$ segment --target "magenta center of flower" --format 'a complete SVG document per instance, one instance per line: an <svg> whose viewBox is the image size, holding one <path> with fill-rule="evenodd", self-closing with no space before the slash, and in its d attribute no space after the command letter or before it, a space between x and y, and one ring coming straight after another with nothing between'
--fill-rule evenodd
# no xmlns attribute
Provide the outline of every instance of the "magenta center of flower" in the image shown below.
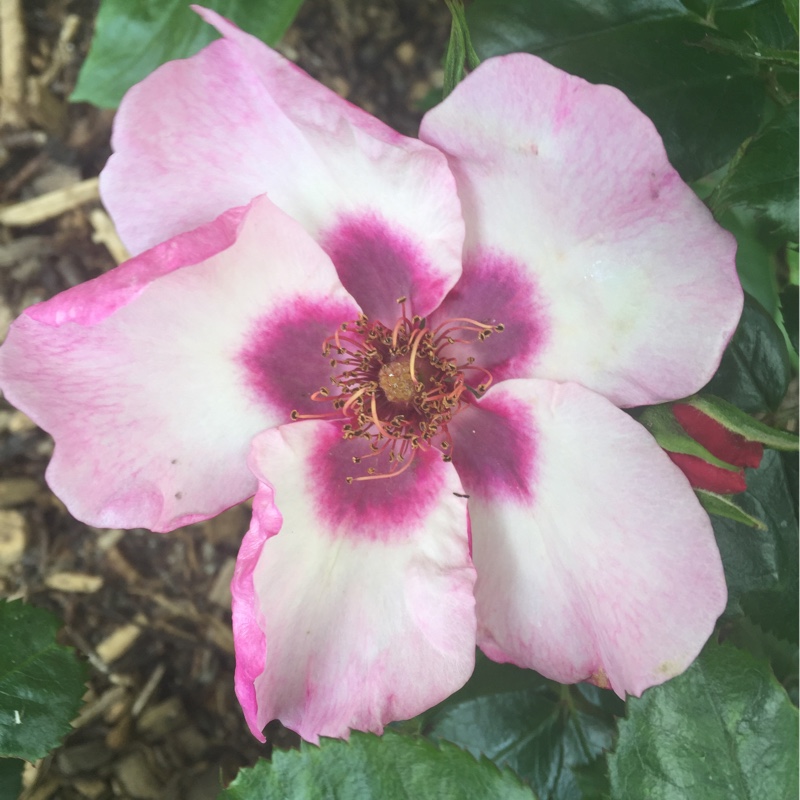
<svg viewBox="0 0 800 800"><path fill-rule="evenodd" d="M424 318L406 315L406 298L399 298L401 315L392 327L362 315L358 319L345 323L323 342L323 355L330 360L332 390L323 387L310 396L314 401L332 404L332 411L309 415L292 412L292 419L341 419L344 439L364 441L364 454L352 457L355 465L372 458L382 467L368 466L365 475L346 478L348 482L392 477L407 469L420 449L438 448L447 462L452 459L452 442L448 433L448 424L472 399L487 390L492 381L492 373L476 364L473 355L460 360L452 352L454 345L466 345L485 340L489 335L503 330L503 324L488 325L466 318L447 319L434 328L428 327Z"/></svg>

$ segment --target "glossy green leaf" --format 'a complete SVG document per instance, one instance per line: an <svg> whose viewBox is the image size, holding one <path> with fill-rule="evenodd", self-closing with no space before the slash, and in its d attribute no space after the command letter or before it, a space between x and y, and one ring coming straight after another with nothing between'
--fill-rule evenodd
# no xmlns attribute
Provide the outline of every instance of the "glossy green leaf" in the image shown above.
<svg viewBox="0 0 800 800"><path fill-rule="evenodd" d="M272 762L260 761L252 769L243 769L231 785L220 795L218 800L390 800L441 800L446 797L464 800L485 800L490 797L508 800L535 800L535 794L510 772L500 770L488 760L478 761L470 754L448 743L435 744L422 738L407 737L387 732L382 737L354 732L348 741L322 739L320 748L304 743L299 751L273 752Z"/></svg>
<svg viewBox="0 0 800 800"><path fill-rule="evenodd" d="M742 317L735 333L724 354L718 371L703 391L723 398L744 411L751 412L765 411L777 408L785 396L791 376L791 365L784 337L769 313L753 298L746 296Z"/></svg>
<svg viewBox="0 0 800 800"><path fill-rule="evenodd" d="M87 101L101 107L115 108L126 91L166 61L190 56L218 37L216 31L191 10L186 0L102 0L91 49L81 71L71 99L75 101ZM202 4L219 12L248 32L270 44L276 43L291 23L303 0L209 0Z"/></svg>
<svg viewBox="0 0 800 800"><path fill-rule="evenodd" d="M779 67L796 68L800 60L797 50L786 50L770 47L753 38L749 38L743 41L738 41L716 36L707 36L699 43L705 48L712 52L731 54L759 65L770 67Z"/></svg>
<svg viewBox="0 0 800 800"><path fill-rule="evenodd" d="M24 762L20 759L6 758L0 758L0 798L11 800L19 797L22 786L22 774L24 766Z"/></svg>
<svg viewBox="0 0 800 800"><path fill-rule="evenodd" d="M735 620L726 623L723 629L724 641L733 644L740 649L745 650L759 660L768 661L777 680L786 690L793 704L798 706L798 683L800 663L800 653L796 644L778 638L745 617L740 617Z"/></svg>
<svg viewBox="0 0 800 800"><path fill-rule="evenodd" d="M724 165L731 159L744 139L756 132L765 98L763 85L750 64L734 56L709 52L696 45L713 29L698 15L676 0L646 0L597 3L592 0L476 0L468 10L468 20L477 52L482 58L514 51L533 52L559 67L595 83L605 83L618 87L653 120L662 136L671 161L686 180L692 180Z"/></svg>
<svg viewBox="0 0 800 800"><path fill-rule="evenodd" d="M580 794L575 797L584 800L609 800L611 792L606 756L598 757L588 764L573 768Z"/></svg>
<svg viewBox="0 0 800 800"><path fill-rule="evenodd" d="M22 603L0 601L0 756L11 756L31 761L41 758L60 743L62 737L71 730L70 723L76 716L84 691L85 669L72 650L56 644L56 633L59 627L59 621L49 612Z"/></svg>
<svg viewBox="0 0 800 800"><path fill-rule="evenodd" d="M783 232L794 242L798 237L798 180L800 176L798 165L798 102L779 110L775 117L760 133L745 144L733 162L711 199L712 206L716 212L732 206L740 206L751 210L769 222L775 230Z"/></svg>
<svg viewBox="0 0 800 800"><path fill-rule="evenodd" d="M798 15L798 6L799 8L798 0L783 0L784 9L790 21L796 32L800 29L800 25Z"/></svg>
<svg viewBox="0 0 800 800"><path fill-rule="evenodd" d="M615 731L615 715L623 713L624 705L613 693L585 684L568 687L547 680L533 672L479 658L474 676L464 689L447 700L429 714L425 728L430 736L454 742L477 756L485 755L502 767L508 767L528 782L543 800L571 800L580 794L580 780L574 769L588 764L611 747Z"/></svg>
<svg viewBox="0 0 800 800"><path fill-rule="evenodd" d="M684 674L648 691L640 698L629 698L627 719L620 722L617 750L608 757L613 799L618 800L645 798L649 800L761 800L790 800L798 795L798 712L770 671L769 665L732 646L711 643Z"/></svg>
<svg viewBox="0 0 800 800"><path fill-rule="evenodd" d="M798 640L798 530L796 498L796 455L767 450L758 470L747 470L747 491L736 496L736 501L746 512L762 522L765 528L759 531L729 519L712 516L712 523L722 557L729 593L727 615L747 614L766 630L784 638Z"/></svg>

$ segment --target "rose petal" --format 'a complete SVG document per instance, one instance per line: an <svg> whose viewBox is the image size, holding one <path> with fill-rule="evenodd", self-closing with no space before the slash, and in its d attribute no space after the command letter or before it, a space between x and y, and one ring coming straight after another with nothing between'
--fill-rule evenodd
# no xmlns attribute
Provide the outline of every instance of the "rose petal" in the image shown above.
<svg viewBox="0 0 800 800"><path fill-rule="evenodd" d="M432 147L402 136L340 98L273 51L210 10L197 10L225 36L190 59L167 63L131 90L122 101L114 126L113 154L101 176L101 191L125 243L134 253L204 222L264 192L324 245L336 262L343 282L369 316L396 318L396 299L404 294L413 300L413 312L424 315L436 307L459 276L463 226L455 185L443 156Z"/></svg>
<svg viewBox="0 0 800 800"><path fill-rule="evenodd" d="M446 152L458 184L467 227L466 261L479 267L486 261L512 261L529 269L540 297L545 343L526 376L577 382L602 393L618 405L650 404L686 396L702 387L712 376L739 317L743 300L734 265L735 240L715 224L709 212L670 166L655 127L615 88L587 84L528 54L514 54L486 61L423 119L420 137Z"/></svg>
<svg viewBox="0 0 800 800"><path fill-rule="evenodd" d="M304 362L311 362L307 339L278 341L283 353L273 359L274 338L263 335L273 321L291 316L301 329L303 314L312 328L325 315L337 323L357 315L359 309L341 286L330 261L299 225L262 197L245 209L234 209L207 226L164 243L105 275L27 310L14 324L0 353L0 380L6 397L56 438L56 449L47 473L48 483L76 517L92 525L166 530L213 515L252 494L257 484L245 465L249 444L256 431L289 419L291 397L286 386L279 386L283 361L296 362L295 373L316 379L307 391L318 389L320 377ZM313 359L325 369L320 339L313 348Z"/></svg>
<svg viewBox="0 0 800 800"><path fill-rule="evenodd" d="M522 481L493 483L494 468L489 460L484 471L459 470L470 502L474 560L477 572L478 643L490 658L529 667L561 682L590 680L634 695L683 671L698 654L725 606L726 591L720 558L709 521L686 480L643 427L599 395L575 384L560 385L547 381L507 381L490 390L480 404L490 430L503 430L496 420L504 415L517 434L511 470ZM478 413L469 424L487 452L491 446ZM500 442L505 454L513 440L501 435Z"/></svg>
<svg viewBox="0 0 800 800"><path fill-rule="evenodd" d="M350 728L380 732L388 721L412 717L445 698L467 680L474 665L474 571L469 557L467 509L455 471L432 451L420 454L408 470L394 478L346 483L345 478L354 466L339 424L306 420L264 432L254 440L250 464L261 482L254 503L253 523L242 546L233 583L235 640L237 652L236 690L252 732L260 738L264 725L275 717L311 742L321 736L346 736Z"/></svg>

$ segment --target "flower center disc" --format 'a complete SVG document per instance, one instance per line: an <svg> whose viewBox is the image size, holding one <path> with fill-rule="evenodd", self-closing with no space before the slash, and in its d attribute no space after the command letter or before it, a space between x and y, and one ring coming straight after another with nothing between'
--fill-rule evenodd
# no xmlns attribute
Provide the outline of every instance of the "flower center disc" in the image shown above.
<svg viewBox="0 0 800 800"><path fill-rule="evenodd" d="M410 405L416 394L417 384L410 372L410 359L405 358L395 360L380 367L378 375L378 384L384 395L389 402L404 405Z"/></svg>
<svg viewBox="0 0 800 800"><path fill-rule="evenodd" d="M365 439L365 455L353 457L354 464L368 458L384 456L371 463L387 465L385 471L369 466L366 475L346 481L393 477L409 467L418 449L438 448L446 461L451 460L448 422L475 397L482 394L492 382L491 373L475 364L472 355L462 363L447 354L447 349L454 344L470 345L504 329L502 325L490 325L463 318L446 320L433 329L427 328L425 318L407 316L404 298L400 298L401 316L392 328L363 316L344 324L323 342L323 355L327 357L333 371L330 380L337 393L324 387L311 395L312 400L333 404L333 411L305 416L293 410L292 419L338 419L342 421L342 434L345 439ZM475 375L480 379L474 384L467 375Z"/></svg>

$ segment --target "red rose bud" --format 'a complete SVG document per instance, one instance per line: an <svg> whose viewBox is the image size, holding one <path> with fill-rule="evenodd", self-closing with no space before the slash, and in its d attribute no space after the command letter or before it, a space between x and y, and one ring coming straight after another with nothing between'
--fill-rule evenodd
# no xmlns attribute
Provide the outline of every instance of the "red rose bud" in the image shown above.
<svg viewBox="0 0 800 800"><path fill-rule="evenodd" d="M763 454L763 445L756 441L752 441L732 431L694 406L684 403L675 403L673 407L673 412L677 420L690 436L702 445L714 456L734 466L756 468L760 465Z"/></svg>
<svg viewBox="0 0 800 800"><path fill-rule="evenodd" d="M740 469L730 471L709 463L696 456L680 453L676 453L667 451L667 455L684 473L694 488L707 490L719 494L731 494L746 491L746 484L744 470Z"/></svg>
<svg viewBox="0 0 800 800"><path fill-rule="evenodd" d="M675 417L685 431L715 457L739 469L730 470L711 464L699 457L682 453L668 452L669 457L685 474L693 487L721 494L730 494L745 491L746 485L744 467L758 468L763 454L763 447L759 442L751 441L729 429L692 405L680 403L672 406Z"/></svg>

